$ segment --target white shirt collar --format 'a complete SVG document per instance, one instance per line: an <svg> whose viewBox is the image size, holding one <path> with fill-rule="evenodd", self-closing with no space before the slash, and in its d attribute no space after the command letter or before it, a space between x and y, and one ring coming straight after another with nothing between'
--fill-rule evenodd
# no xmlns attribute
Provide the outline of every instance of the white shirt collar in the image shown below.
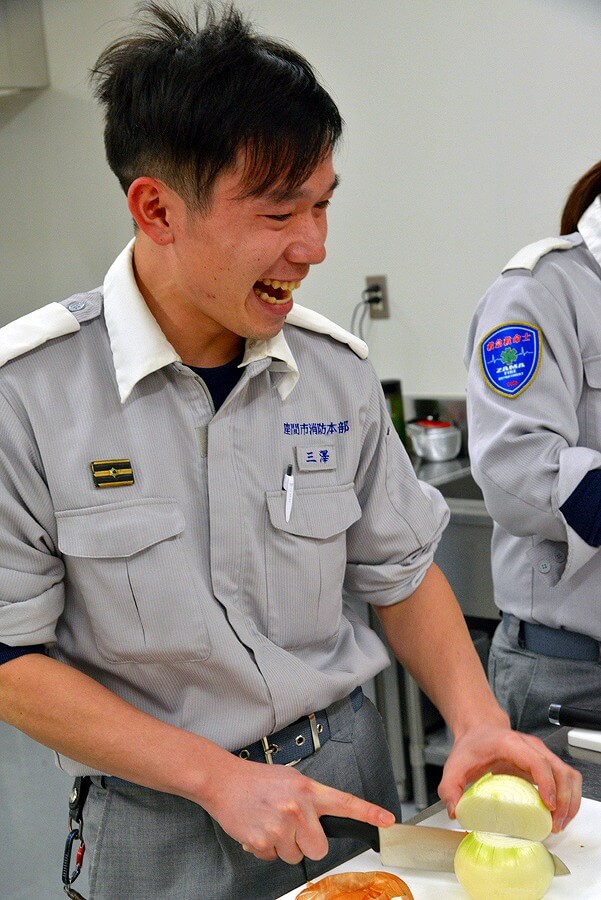
<svg viewBox="0 0 601 900"><path fill-rule="evenodd" d="M104 282L104 312L121 403L127 400L136 384L146 376L173 362L181 362L181 358L166 338L145 302L138 288L133 269L133 257L135 238L128 243L107 272ZM278 383L277 388L283 400L291 392L299 378L299 371L291 351L281 331L274 338L263 341L247 340L245 352L241 366L269 357L280 361L270 367L285 373Z"/></svg>
<svg viewBox="0 0 601 900"><path fill-rule="evenodd" d="M601 198L599 195L583 214L578 222L577 227L587 246L601 267Z"/></svg>

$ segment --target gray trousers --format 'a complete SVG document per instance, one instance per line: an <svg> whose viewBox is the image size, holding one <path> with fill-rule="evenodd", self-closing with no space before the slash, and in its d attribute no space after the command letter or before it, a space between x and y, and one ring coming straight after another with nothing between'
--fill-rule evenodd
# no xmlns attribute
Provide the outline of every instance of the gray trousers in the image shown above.
<svg viewBox="0 0 601 900"><path fill-rule="evenodd" d="M264 862L241 849L201 807L187 800L114 779L105 787L95 778L84 811L84 834L88 847L90 900L172 900L273 900L364 850L366 846L353 840L331 839L329 854L321 861L306 860L295 866L280 861ZM380 715L366 697L362 706L356 713L349 700L339 701L327 710L332 737L317 753L298 764L298 770L316 780L367 798L393 811L400 822L401 811Z"/></svg>
<svg viewBox="0 0 601 900"><path fill-rule="evenodd" d="M496 629L490 651L488 669L489 681L500 704L510 717L512 728L543 737L553 733L558 729L548 721L548 711L550 703L557 703L596 708L601 708L601 667L598 662L564 659L535 653L520 647L518 643L518 620L512 617L508 629L502 623Z"/></svg>

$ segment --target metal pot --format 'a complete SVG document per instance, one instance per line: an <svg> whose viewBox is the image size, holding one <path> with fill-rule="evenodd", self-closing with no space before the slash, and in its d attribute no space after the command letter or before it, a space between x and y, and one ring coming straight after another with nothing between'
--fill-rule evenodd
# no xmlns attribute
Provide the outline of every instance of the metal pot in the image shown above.
<svg viewBox="0 0 601 900"><path fill-rule="evenodd" d="M460 453L462 437L461 431L453 422L440 420L434 417L428 417L424 419L413 420L406 425L406 431L411 441L415 454L419 457L429 461L441 461L452 460Z"/></svg>

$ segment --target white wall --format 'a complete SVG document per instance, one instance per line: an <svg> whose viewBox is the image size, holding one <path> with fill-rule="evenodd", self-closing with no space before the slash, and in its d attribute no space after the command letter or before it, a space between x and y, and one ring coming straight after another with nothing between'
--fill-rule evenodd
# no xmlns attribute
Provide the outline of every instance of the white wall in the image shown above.
<svg viewBox="0 0 601 900"><path fill-rule="evenodd" d="M348 326L367 274L387 274L393 318L366 327L372 358L381 377L401 377L407 394L461 395L465 382L461 356L466 326L475 303L509 257L525 243L557 232L559 215L570 185L601 156L601 123L597 111L601 72L601 8L594 0L360 0L238 0L261 27L290 42L307 55L338 102L348 128L337 166L343 180L332 206L328 260L311 274L297 299ZM132 232L123 197L103 158L100 115L85 79L101 47L123 29L123 20L134 7L133 0L42 0L52 87L31 101L8 98L0 101L0 322L75 291L99 284L108 265Z"/></svg>

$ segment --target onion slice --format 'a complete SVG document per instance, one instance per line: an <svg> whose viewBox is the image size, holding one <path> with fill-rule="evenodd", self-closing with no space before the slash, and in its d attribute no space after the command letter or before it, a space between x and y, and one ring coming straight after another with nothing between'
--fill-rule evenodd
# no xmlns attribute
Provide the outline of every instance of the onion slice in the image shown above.
<svg viewBox="0 0 601 900"><path fill-rule="evenodd" d="M542 843L499 835L474 831L468 834L457 848L454 864L456 877L473 900L540 900L551 885L555 869L552 856Z"/></svg>
<svg viewBox="0 0 601 900"><path fill-rule="evenodd" d="M524 779L511 775L495 775L489 773L483 776L466 790L456 806L456 818L463 828L469 831L492 832L533 841L541 841L548 837L552 828L552 815L542 801L536 788Z"/></svg>

